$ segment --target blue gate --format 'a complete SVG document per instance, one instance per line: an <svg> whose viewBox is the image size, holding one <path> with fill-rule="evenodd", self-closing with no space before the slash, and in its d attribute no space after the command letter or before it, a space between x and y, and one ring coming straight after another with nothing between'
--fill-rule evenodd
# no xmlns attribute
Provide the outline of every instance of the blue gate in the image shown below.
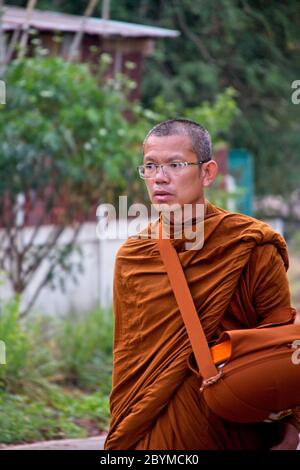
<svg viewBox="0 0 300 470"><path fill-rule="evenodd" d="M253 156L247 151L243 149L231 149L228 153L228 172L234 179L235 183L239 189L240 192L235 201L236 211L251 216L253 215L254 182L254 167Z"/></svg>

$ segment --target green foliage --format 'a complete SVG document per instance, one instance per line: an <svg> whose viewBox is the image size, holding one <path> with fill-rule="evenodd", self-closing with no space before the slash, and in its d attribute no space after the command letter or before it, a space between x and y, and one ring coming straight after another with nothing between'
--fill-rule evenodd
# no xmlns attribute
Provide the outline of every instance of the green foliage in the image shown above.
<svg viewBox="0 0 300 470"><path fill-rule="evenodd" d="M241 112L230 131L229 142L232 147L246 148L255 156L256 190L259 195L271 193L288 194L299 186L298 175L294 168L299 166L300 143L299 136L299 107L291 102L291 83L300 78L299 33L300 5L298 1L281 2L256 0L252 1L204 0L126 0L119 2L111 0L111 18L118 20L147 24L180 30L181 35L178 39L157 40L155 54L147 59L142 82L142 99L145 106L150 109L155 97L162 96L166 104L174 107L174 115L182 114L186 108L192 108L205 101L212 102L216 95L231 86L237 91L238 106ZM85 0L67 1L40 0L39 7L79 14L84 13ZM101 15L101 3L94 15ZM17 2L25 6L26 0ZM17 3L12 0L5 3ZM282 179L285 174L284 185Z"/></svg>
<svg viewBox="0 0 300 470"><path fill-rule="evenodd" d="M0 443L16 443L55 439L87 437L92 429L93 432L102 428L107 428L109 418L108 409L108 397L103 398L99 393L87 395L80 393L75 394L52 387L47 400L42 400L32 401L25 395L14 395L6 393L0 391Z"/></svg>
<svg viewBox="0 0 300 470"><path fill-rule="evenodd" d="M142 86L143 104L150 107L154 96L161 95L167 103L172 103L179 114L187 107L191 108L204 101L212 102L215 96L226 88L233 87L237 92L237 103L241 113L235 121L226 140L233 147L246 148L254 155L256 188L257 194L288 194L299 186L298 175L294 168L299 167L300 142L299 135L299 107L291 102L291 83L300 77L299 42L299 32L297 28L300 16L300 5L298 1L281 2L213 0L209 2L202 0L174 0L168 3L157 0L127 0L123 2L112 2L112 17L116 19L177 29L181 32L180 38L157 41L155 54L147 59Z"/></svg>
<svg viewBox="0 0 300 470"><path fill-rule="evenodd" d="M48 269L22 314L26 314L41 289L47 284L64 287L64 276L76 279L81 268L80 263L74 264L72 256L81 222L96 214L96 205L101 202L117 203L119 194L128 193L130 204L140 189L137 183L136 166L139 146L146 129L146 120L137 122L126 95L133 86L132 81L120 75L113 80L107 78L106 71L111 59L108 54L101 54L96 73L92 73L88 65L69 63L60 58L46 56L46 51L40 47L39 38L34 39L36 56L22 60L15 60L8 66L5 77L7 84L7 104L0 110L0 224L6 228L0 249L0 264L7 273L14 293L22 293L43 261L49 259ZM20 194L24 199L26 215L33 215L35 230L31 238L27 240L19 235L20 230L27 221L17 222L15 209L19 203ZM51 232L42 244L34 243L41 227L46 224L52 224ZM66 227L73 229L69 242L58 249L58 241ZM127 116L130 109L130 122Z"/></svg>
<svg viewBox="0 0 300 470"><path fill-rule="evenodd" d="M43 396L43 389L48 394L49 383L58 381L67 384L79 386L83 389L95 391L100 387L103 393L109 393L111 386L113 327L113 315L111 311L96 310L84 315L71 314L58 320L49 317L39 316L27 321L19 322L19 302L14 300L2 306L0 318L0 338L6 345L6 365L0 366L0 389L16 393L26 392L36 398L37 395Z"/></svg>
<svg viewBox="0 0 300 470"><path fill-rule="evenodd" d="M234 120L240 113L237 106L236 93L234 89L229 87L222 92L218 94L212 102L205 101L195 103L194 107L182 110L181 117L193 120L200 123L208 129L212 138L214 145L218 145L225 142L228 137L230 129ZM155 124L161 120L174 118L177 114L176 105L172 102L166 102L162 96L156 96L151 103L151 109L144 109L140 108L144 117Z"/></svg>
<svg viewBox="0 0 300 470"><path fill-rule="evenodd" d="M57 193L78 209L88 208L99 197L110 200L113 188L119 192L125 189L132 178L133 156L133 148L137 131L132 132L132 124L125 119L124 114L128 109L126 94L129 83L119 77L118 89L114 81L104 80L100 87L99 82L103 77L91 74L87 65L69 63L60 58L55 58L46 56L13 61L8 68L6 76L8 100L0 115L0 134L1 138L0 151L0 197L9 189L10 196L22 192L26 194L33 189L39 196L44 195L46 189L57 202ZM99 69L102 76L108 63L108 55L102 55ZM51 205L54 201L47 197L46 201Z"/></svg>
<svg viewBox="0 0 300 470"><path fill-rule="evenodd" d="M5 343L6 351L6 364L0 366L0 386L9 389L13 389L15 384L22 380L26 375L27 366L30 356L30 343L23 330L21 330L19 322L19 300L13 300L5 305L1 305L0 322L0 339Z"/></svg>
<svg viewBox="0 0 300 470"><path fill-rule="evenodd" d="M6 365L0 365L0 388L13 393L17 393L26 390L27 394L36 397L43 394L47 384L46 379L52 375L58 366L51 351L50 344L46 348L45 341L47 334L45 330L46 326L39 318L34 323L22 324L19 319L20 313L20 303L18 298L17 298L1 305L0 316L0 339L6 344Z"/></svg>
<svg viewBox="0 0 300 470"><path fill-rule="evenodd" d="M32 441L56 438L66 435L74 437L85 437L85 432L71 422L62 419L56 411L47 406L45 402L29 402L27 397L19 395L11 395L0 393L0 442L5 443L16 443L24 441L28 442Z"/></svg>
<svg viewBox="0 0 300 470"><path fill-rule="evenodd" d="M185 116L188 118L200 123L209 130L213 142L215 146L226 141L227 141L232 124L236 116L240 115L240 111L237 107L236 97L237 93L233 88L228 88L223 91L225 92L217 94L217 95L213 103L209 103L208 101L204 101L199 105L185 110Z"/></svg>
<svg viewBox="0 0 300 470"><path fill-rule="evenodd" d="M109 394L111 389L113 328L113 317L112 312L95 311L81 317L73 315L68 318L54 319L50 317L40 316L19 322L19 301L15 300L2 305L0 317L0 339L6 343L6 364L0 364L0 442L6 443L68 437L80 437L107 427L109 419Z"/></svg>
<svg viewBox="0 0 300 470"><path fill-rule="evenodd" d="M22 193L34 195L33 202L38 198L46 199L48 211L59 201L64 204L60 209L60 221L71 220L75 212L88 210L94 202L116 202L116 196L127 191L131 200L141 192L135 171L143 138L149 128L160 120L173 117L181 110L177 102L170 102L162 96L155 97L149 108L144 108L137 103L128 103L127 96L134 83L121 74L116 80L104 79L106 69L111 59L107 54L101 54L96 76L90 72L88 65L69 63L62 59L45 56L36 38L36 57L13 61L8 68L6 76L8 100L0 115L0 171L6 176L0 179L0 197L9 192L10 196ZM235 93L231 87L218 95L213 105L206 101L194 100L193 108L182 109L181 115L203 121L214 137L224 139L228 134L231 123L236 114ZM129 111L130 120L124 118Z"/></svg>
<svg viewBox="0 0 300 470"><path fill-rule="evenodd" d="M111 15L113 19L176 29L181 32L180 38L160 40L156 42L155 54L146 60L142 84L143 105L150 109L156 96L162 96L166 104L174 107L174 115L182 114L186 108L192 108L205 101L212 102L217 94L232 86L237 92L238 106L241 112L230 131L229 142L232 147L246 148L254 155L255 163L256 192L260 195L267 194L288 194L299 186L298 174L295 170L299 165L300 144L299 135L299 106L291 103L291 83L300 78L299 35L300 3L296 0L281 2L256 0L252 1L204 0L125 0L121 2L111 0ZM40 0L39 7L80 14L84 11L86 1ZM101 15L101 3L94 15ZM17 2L25 6L26 0ZM5 2L16 4L16 0Z"/></svg>
<svg viewBox="0 0 300 470"><path fill-rule="evenodd" d="M68 383L87 389L94 390L100 388L103 393L109 393L111 386L112 362L113 324L113 315L111 311L104 312L97 310L86 316L81 316L71 315L65 318L58 333L57 340L63 376Z"/></svg>

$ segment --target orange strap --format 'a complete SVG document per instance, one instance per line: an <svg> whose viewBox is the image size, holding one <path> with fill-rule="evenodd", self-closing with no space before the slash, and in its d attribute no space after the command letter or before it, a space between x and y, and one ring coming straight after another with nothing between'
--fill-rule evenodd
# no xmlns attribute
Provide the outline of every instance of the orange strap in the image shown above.
<svg viewBox="0 0 300 470"><path fill-rule="evenodd" d="M161 256L165 266L175 298L179 308L188 334L200 373L204 379L209 379L219 374L215 365L200 321L197 313L195 307L180 261L176 251L169 239L162 239L162 224L160 220L159 227L159 233L158 244Z"/></svg>
<svg viewBox="0 0 300 470"><path fill-rule="evenodd" d="M216 365L223 363L230 358L231 354L231 344L230 340L227 340L222 342L211 347L210 350L212 357L213 360Z"/></svg>

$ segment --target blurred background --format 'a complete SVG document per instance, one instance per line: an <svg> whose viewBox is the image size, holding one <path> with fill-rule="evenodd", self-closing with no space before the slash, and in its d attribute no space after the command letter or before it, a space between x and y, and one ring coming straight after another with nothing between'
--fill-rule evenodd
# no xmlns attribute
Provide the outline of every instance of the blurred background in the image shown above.
<svg viewBox="0 0 300 470"><path fill-rule="evenodd" d="M185 117L203 124L211 133L220 174L206 197L219 206L264 220L284 236L288 244L290 256L289 275L293 305L300 311L300 35L300 5L298 1L196 0L52 0L4 1L0 0L0 294L0 445L98 435L107 429L109 417L109 395L111 386L113 322L112 291L114 256L124 239L98 239L96 233L98 204L111 203L118 209L120 195L127 196L128 207L135 202L149 204L143 182L137 177L136 166L142 162L141 144L147 131L162 119ZM118 217L120 226L128 221Z"/></svg>

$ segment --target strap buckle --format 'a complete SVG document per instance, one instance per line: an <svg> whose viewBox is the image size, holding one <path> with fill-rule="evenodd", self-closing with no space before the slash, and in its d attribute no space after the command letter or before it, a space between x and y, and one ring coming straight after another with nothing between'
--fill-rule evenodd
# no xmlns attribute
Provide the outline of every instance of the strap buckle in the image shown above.
<svg viewBox="0 0 300 470"><path fill-rule="evenodd" d="M293 413L293 409L288 409L275 413L270 413L268 417L264 420L264 422L273 423L271 422L277 421L286 417L287 416L291 415Z"/></svg>
<svg viewBox="0 0 300 470"><path fill-rule="evenodd" d="M220 380L220 379L224 374L224 372L222 368L221 368L217 375L214 376L207 379L203 379L202 382L200 389L200 393L202 393L204 389L211 385L212 385Z"/></svg>

